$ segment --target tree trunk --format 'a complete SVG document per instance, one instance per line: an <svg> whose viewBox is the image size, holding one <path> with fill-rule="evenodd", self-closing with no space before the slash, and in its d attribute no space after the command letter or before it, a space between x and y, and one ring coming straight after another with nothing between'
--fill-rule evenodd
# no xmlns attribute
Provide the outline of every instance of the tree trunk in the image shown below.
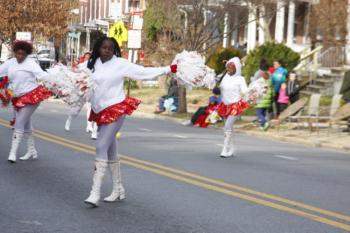
<svg viewBox="0 0 350 233"><path fill-rule="evenodd" d="M187 113L187 109L186 92L186 88L184 86L180 86L179 89L179 104L178 111L176 112L181 113Z"/></svg>
<svg viewBox="0 0 350 233"><path fill-rule="evenodd" d="M269 27L269 25L266 21L265 26L263 29L265 38L265 42L272 42L272 39Z"/></svg>

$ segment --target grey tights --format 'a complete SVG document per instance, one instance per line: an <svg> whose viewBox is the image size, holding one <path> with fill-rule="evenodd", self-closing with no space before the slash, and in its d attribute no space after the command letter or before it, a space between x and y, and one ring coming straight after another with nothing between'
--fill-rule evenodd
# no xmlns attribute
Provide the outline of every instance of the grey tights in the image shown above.
<svg viewBox="0 0 350 233"><path fill-rule="evenodd" d="M224 131L226 132L227 131L231 131L233 130L233 126L235 122L239 119L240 116L234 116L230 115L225 121Z"/></svg>
<svg viewBox="0 0 350 233"><path fill-rule="evenodd" d="M116 137L115 137L117 133L121 128L125 118L125 116L123 116L117 121L110 124L105 124L98 126L98 135L96 147L96 159L100 160L109 161L119 161L118 154L117 142Z"/></svg>
<svg viewBox="0 0 350 233"><path fill-rule="evenodd" d="M19 109L16 114L15 131L21 133L31 133L32 131L32 115L35 111L38 108L39 104L35 105L26 105L26 106Z"/></svg>

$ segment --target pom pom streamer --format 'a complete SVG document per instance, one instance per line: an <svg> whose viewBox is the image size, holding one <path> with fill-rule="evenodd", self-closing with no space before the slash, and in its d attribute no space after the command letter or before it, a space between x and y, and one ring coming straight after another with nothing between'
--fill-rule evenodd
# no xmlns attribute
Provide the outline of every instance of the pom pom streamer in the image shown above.
<svg viewBox="0 0 350 233"><path fill-rule="evenodd" d="M82 106L86 102L90 100L94 86L94 82L91 76L91 71L86 68L75 71L68 69L68 67L62 65L58 65L47 70L48 74L43 76L39 79L46 88L47 88L66 103L72 107L77 106Z"/></svg>
<svg viewBox="0 0 350 233"><path fill-rule="evenodd" d="M214 70L208 67L204 63L204 59L201 55L194 51L188 52L189 51L184 51L178 54L177 54L172 64L177 64L177 72L174 77L182 84L186 86L186 87L190 89L194 87L206 87L212 89L215 85L215 74Z"/></svg>
<svg viewBox="0 0 350 233"><path fill-rule="evenodd" d="M268 87L264 79L262 78L261 78L249 84L247 92L244 97L244 101L251 103L249 104L254 104L259 103L264 96L267 92Z"/></svg>

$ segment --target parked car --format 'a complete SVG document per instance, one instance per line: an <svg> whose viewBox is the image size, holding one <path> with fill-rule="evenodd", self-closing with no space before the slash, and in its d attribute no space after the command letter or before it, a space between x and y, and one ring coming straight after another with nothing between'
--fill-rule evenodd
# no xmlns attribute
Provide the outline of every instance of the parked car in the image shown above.
<svg viewBox="0 0 350 233"><path fill-rule="evenodd" d="M44 48L40 50L36 55L37 61L38 59L39 64L43 70L45 70L52 66L53 63L54 65L55 59L55 50L52 48Z"/></svg>

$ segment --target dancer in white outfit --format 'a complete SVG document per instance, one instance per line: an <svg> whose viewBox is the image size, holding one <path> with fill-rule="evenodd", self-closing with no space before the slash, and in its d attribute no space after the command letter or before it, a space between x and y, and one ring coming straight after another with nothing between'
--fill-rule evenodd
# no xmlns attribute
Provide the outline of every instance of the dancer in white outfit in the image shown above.
<svg viewBox="0 0 350 233"><path fill-rule="evenodd" d="M33 49L30 43L22 41L16 41L13 46L13 51L16 57L8 60L0 66L0 76L8 76L10 85L12 89L14 96L12 100L13 105L16 110L16 118L10 153L8 158L8 162L15 163L17 158L17 152L20 142L25 135L27 139L27 153L19 159L23 160L27 160L31 158L36 159L38 156L34 143L34 139L32 133L32 116L34 112L38 107L40 102L51 96L51 92L44 87L38 85L37 78L46 74L35 61L26 57L31 54Z"/></svg>
<svg viewBox="0 0 350 233"><path fill-rule="evenodd" d="M103 37L96 42L91 58L86 66L92 71L92 76L96 84L91 100L92 109L90 119L98 124L98 136L96 146L96 157L92 188L89 196L84 202L94 207L98 206L100 196L100 191L103 179L108 167L112 175L113 187L111 195L105 198L104 201L111 202L125 198L125 191L121 181L120 164L120 160L118 156L118 143L115 136L122 126L126 114L130 116L140 103L140 101L130 97L126 97L123 89L125 77L131 78L136 80L151 79L161 75L165 75L171 72L176 72L176 64L170 67L152 68L146 68L129 62L128 60L121 58L120 49L116 41L113 38Z"/></svg>
<svg viewBox="0 0 350 233"><path fill-rule="evenodd" d="M243 96L247 91L247 85L245 79L241 75L241 65L240 61L238 57L234 57L227 62L226 65L227 72L221 81L220 86L221 91L222 101L218 109L218 113L225 119L224 134L224 145L220 156L224 158L233 156L235 153L234 141L233 132L233 126L237 119L239 119L240 114L249 107L249 104L243 100Z"/></svg>

